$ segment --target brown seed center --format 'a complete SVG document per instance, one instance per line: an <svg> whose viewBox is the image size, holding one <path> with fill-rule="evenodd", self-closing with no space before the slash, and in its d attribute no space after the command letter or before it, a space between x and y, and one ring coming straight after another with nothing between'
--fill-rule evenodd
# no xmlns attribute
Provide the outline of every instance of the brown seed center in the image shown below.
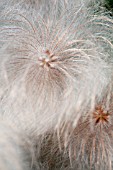
<svg viewBox="0 0 113 170"><path fill-rule="evenodd" d="M93 113L93 117L95 120L95 124L102 123L108 123L109 121L109 113L108 112L104 113L106 112L100 107L97 107L95 112Z"/></svg>
<svg viewBox="0 0 113 170"><path fill-rule="evenodd" d="M47 49L44 53L46 56L39 59L38 59L40 62L40 66L48 68L49 67L54 67L54 62L57 61L57 57L52 53L48 50Z"/></svg>

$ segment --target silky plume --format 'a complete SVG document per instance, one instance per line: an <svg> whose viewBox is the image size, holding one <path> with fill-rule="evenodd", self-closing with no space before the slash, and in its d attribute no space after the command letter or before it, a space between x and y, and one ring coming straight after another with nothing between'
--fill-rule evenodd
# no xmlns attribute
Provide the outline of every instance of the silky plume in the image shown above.
<svg viewBox="0 0 113 170"><path fill-rule="evenodd" d="M6 117L10 116L16 123L20 121L22 126L27 129L29 126L29 122L33 129L38 128L38 124L46 129L50 128L62 119L62 117L66 117L67 120L73 117L76 125L76 121L83 112L83 110L92 109L94 108L96 98L100 100L106 87L110 81L111 69L107 61L110 57L109 50L113 46L110 42L110 38L112 31L112 22L108 18L100 16L91 16L90 12L83 6L71 8L67 4L67 10L64 6L59 12L59 5L54 7L52 6L49 14L42 18L40 13L36 14L34 19L25 17L21 12L16 10L7 12L7 13L1 21L0 36L2 45L1 50L1 58L0 56L2 72L1 79L5 79L4 87L6 87L3 93L2 98L1 107ZM77 114L73 114L73 108L76 109Z"/></svg>
<svg viewBox="0 0 113 170"><path fill-rule="evenodd" d="M106 90L111 82L112 72L112 52L113 20L108 16L103 14L99 15L94 14L94 10L90 10L93 8L87 8L84 3L75 5L75 0L70 3L63 1L57 1L54 5L51 3L47 6L48 14L46 9L46 4L39 9L39 11L34 10L33 13L26 14L26 9L20 6L18 9L16 5L8 10L4 8L0 17L0 91L1 103L0 101L2 119L7 122L7 121L34 140L49 131L53 130L53 133L56 129L58 136L58 140L60 137L60 127L65 124L66 125L71 122L72 130L75 129L76 133L79 122L84 124L84 121L89 121L89 117L91 118L96 106L101 103L105 94ZM79 152L79 145L77 142L77 148L73 150ZM87 131L89 131L92 124L89 122ZM89 153L87 153L86 160L84 161L89 161ZM69 126L67 126L66 131L67 137L68 135ZM75 142L82 140L74 134L77 140ZM94 162L90 163L88 162L91 166L96 162L94 156ZM80 133L81 137L82 139L82 133ZM66 147L68 146L64 141ZM106 162L107 167L110 168Z"/></svg>

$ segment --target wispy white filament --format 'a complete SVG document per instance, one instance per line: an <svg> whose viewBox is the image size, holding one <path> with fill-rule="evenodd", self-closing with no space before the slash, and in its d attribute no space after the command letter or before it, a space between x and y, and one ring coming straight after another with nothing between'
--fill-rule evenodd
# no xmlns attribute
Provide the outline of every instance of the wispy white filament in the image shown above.
<svg viewBox="0 0 113 170"><path fill-rule="evenodd" d="M11 123L21 131L30 137L34 139L47 132L55 129L59 132L62 125L71 121L73 129L75 129L81 116L88 118L90 112L94 110L97 103L102 101L107 91L110 94L108 87L112 87L110 86L112 75L112 55L113 47L112 43L113 31L113 22L111 18L101 13L101 15L95 14L95 10L90 7L88 8L82 0L81 2L64 0L54 1L50 0L45 2L43 1L37 1L35 7L29 9L31 6L30 2L25 1L17 2L12 6L12 1L2 2L2 7L0 21L0 94L1 100L0 104L2 119ZM25 12L27 8L29 11Z"/></svg>

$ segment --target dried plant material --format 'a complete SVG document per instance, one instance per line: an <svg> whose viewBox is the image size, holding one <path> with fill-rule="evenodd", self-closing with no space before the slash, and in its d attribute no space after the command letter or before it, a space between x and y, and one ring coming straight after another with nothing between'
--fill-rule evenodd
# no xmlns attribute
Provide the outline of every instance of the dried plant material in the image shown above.
<svg viewBox="0 0 113 170"><path fill-rule="evenodd" d="M57 129L58 140L62 139L63 149L67 151L66 160L69 153L70 161L74 160L74 167L81 169L88 167L93 168L105 168L110 169L112 150L109 149L112 144L111 135L112 137L112 132L107 130L112 128L112 122L111 105L110 106L110 112L108 107L112 100L110 96L112 85L112 61L113 47L112 43L113 29L113 22L111 18L102 12L96 15L95 13L95 9L86 5L83 0L79 2L72 0L73 1L59 0L49 0L44 3L40 3L39 7L37 5L31 9L30 0L26 9L27 1L24 6L25 1L15 2L14 6L12 6L12 1L4 2L3 8L0 13L0 97L0 104L2 119L6 122L10 123L25 135L31 139L31 142L35 143L40 135L44 135L52 131L53 135ZM98 146L93 149L92 148L97 142ZM105 101L103 101L104 96L108 96ZM81 167L78 165L81 161ZM104 104L106 108L102 108ZM39 166L35 168L39 170ZM100 159L96 160L98 156ZM100 165L97 164L99 160ZM108 143L106 142L108 137ZM74 154L77 158L75 159Z"/></svg>
<svg viewBox="0 0 113 170"><path fill-rule="evenodd" d="M3 170L15 169L16 170L30 170L30 167L32 163L33 155L33 151L31 146L32 146L26 136L26 140L22 133L21 133L15 128L11 126L7 121L7 123L2 121L0 121L0 169Z"/></svg>
<svg viewBox="0 0 113 170"><path fill-rule="evenodd" d="M103 169L112 169L112 165L113 145L113 112L113 102L111 97L108 107L107 102L107 97L103 97L105 98L99 103L97 105L92 113L89 113L89 115L86 119L83 117L80 118L76 127L76 128L73 127L71 122L62 126L59 131L60 132L58 136L63 136L63 140L62 137L60 138L61 142L64 141L64 146L67 150L68 149L71 162L74 167L75 162L80 164L79 169L83 170L83 166L86 166L88 170L89 169L94 169L98 170Z"/></svg>

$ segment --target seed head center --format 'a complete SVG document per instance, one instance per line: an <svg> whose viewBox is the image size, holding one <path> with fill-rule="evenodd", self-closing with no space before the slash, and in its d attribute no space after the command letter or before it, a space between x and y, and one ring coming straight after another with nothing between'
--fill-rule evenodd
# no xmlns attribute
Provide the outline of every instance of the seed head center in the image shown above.
<svg viewBox="0 0 113 170"><path fill-rule="evenodd" d="M95 119L95 124L102 123L108 123L109 121L109 113L104 111L101 107L97 107L99 108L96 108L96 110L93 114L93 118Z"/></svg>
<svg viewBox="0 0 113 170"><path fill-rule="evenodd" d="M54 63L56 60L55 55L54 57L54 53L53 55L49 50L46 50L44 53L44 57L39 58L40 64L40 66L45 67L48 69L50 67L54 67Z"/></svg>

